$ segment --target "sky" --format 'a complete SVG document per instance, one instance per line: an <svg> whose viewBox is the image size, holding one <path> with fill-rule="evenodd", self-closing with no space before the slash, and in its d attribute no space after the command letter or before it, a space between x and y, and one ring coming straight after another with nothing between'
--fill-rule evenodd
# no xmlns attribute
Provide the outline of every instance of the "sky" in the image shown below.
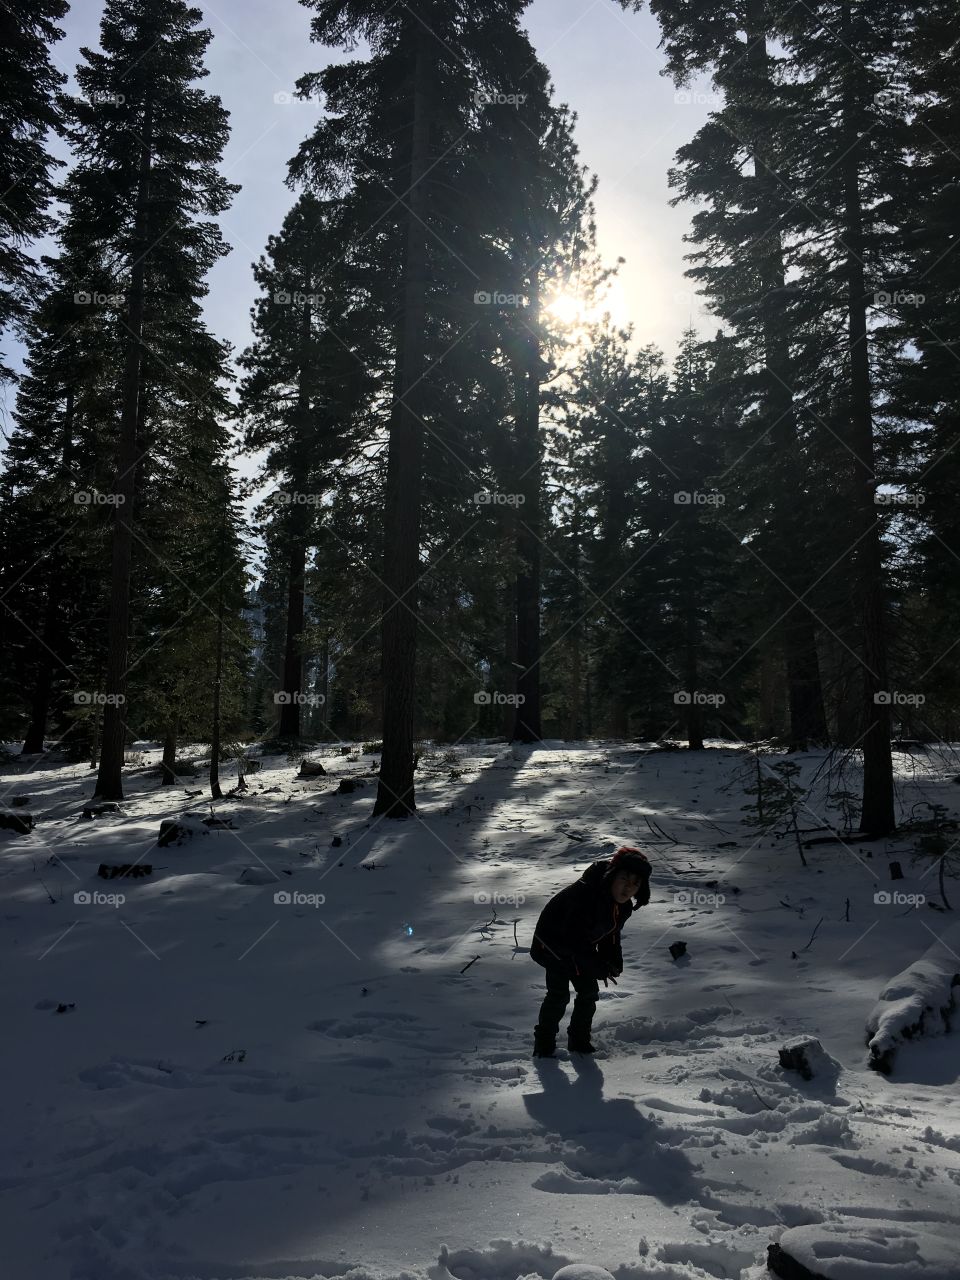
<svg viewBox="0 0 960 1280"><path fill-rule="evenodd" d="M683 276L684 237L692 210L670 207L667 172L677 148L698 129L709 111L706 93L681 94L663 75L657 23L648 12L624 13L616 0L532 0L525 22L534 46L552 75L557 98L578 113L576 133L582 160L600 179L596 202L599 249L607 265L623 256L615 319L631 319L637 343L657 342L671 356L681 331L691 320L709 334L714 326ZM227 177L242 188L221 223L232 252L212 271L206 311L211 330L241 350L249 339L249 312L255 293L250 264L261 255L269 235L277 231L295 196L284 184L287 163L316 120L320 105L286 100L300 76L344 55L309 42L309 11L293 0L198 0L213 37L207 57L210 73L204 88L219 94L231 116L231 135L222 166ZM59 68L72 75L82 45L97 45L101 4L95 0L76 0L64 22L65 36L52 53Z"/></svg>

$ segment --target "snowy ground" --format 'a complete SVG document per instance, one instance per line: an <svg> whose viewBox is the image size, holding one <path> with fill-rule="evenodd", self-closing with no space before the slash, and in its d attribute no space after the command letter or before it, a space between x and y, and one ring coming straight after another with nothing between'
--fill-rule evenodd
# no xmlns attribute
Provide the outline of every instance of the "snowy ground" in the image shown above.
<svg viewBox="0 0 960 1280"><path fill-rule="evenodd" d="M246 794L215 806L237 829L209 832L180 847L153 848L161 818L210 808L132 767L121 816L79 820L93 777L85 766L6 767L0 796L30 795L38 824L30 837L0 832L0 934L5 1072L0 1228L7 1275L18 1280L228 1280L409 1275L440 1280L548 1278L569 1261L604 1266L620 1280L765 1277L767 1246L791 1227L898 1224L920 1238L960 1242L960 1033L905 1046L889 1079L867 1069L863 1025L885 981L920 955L956 915L873 900L878 887L937 899L935 879L902 841L810 850L805 871L787 841L757 840L742 823L744 752L645 753L632 743L588 743L523 749L491 744L422 760L419 820L370 821L374 780L352 795L332 795L339 776L370 775L373 759L323 754L333 777L302 783L285 757L268 758ZM544 986L526 950L542 903L606 850L605 840L640 844L654 863L653 900L624 929L625 971L618 987L602 988L596 1022L597 1060L531 1061L531 1032ZM900 759L903 803L960 801L956 758ZM778 1045L801 1032L818 1036L840 1073L807 1083L778 1067ZM917 1268L888 1250L848 1276L958 1280L960 1269ZM97 865L141 861L155 868L147 879L101 881ZM906 879L889 885L888 859L902 860ZM682 938L689 954L675 963L666 948ZM123 904L74 897L123 892ZM816 800L806 826L826 820ZM802 757L809 778L824 758Z"/></svg>

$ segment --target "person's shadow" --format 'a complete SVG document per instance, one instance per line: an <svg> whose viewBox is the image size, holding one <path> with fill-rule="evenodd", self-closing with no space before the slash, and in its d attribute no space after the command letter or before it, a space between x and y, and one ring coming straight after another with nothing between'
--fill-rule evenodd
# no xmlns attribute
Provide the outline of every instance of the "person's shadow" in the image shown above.
<svg viewBox="0 0 960 1280"><path fill-rule="evenodd" d="M659 1124L642 1116L628 1099L605 1100L602 1095L603 1075L595 1060L574 1057L572 1061L578 1077L571 1082L556 1060L538 1060L537 1068L544 1091L526 1095L523 1100L531 1117L549 1133L558 1135L565 1143L561 1167L546 1172L532 1184L538 1189L566 1193L605 1194L613 1192L654 1196L669 1205L697 1198L696 1168L683 1152L665 1145L670 1136Z"/></svg>

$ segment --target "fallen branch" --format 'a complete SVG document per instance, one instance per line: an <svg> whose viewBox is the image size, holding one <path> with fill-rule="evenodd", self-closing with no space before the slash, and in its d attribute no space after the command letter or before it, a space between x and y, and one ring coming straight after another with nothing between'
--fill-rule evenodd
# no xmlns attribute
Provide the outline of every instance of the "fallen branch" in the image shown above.
<svg viewBox="0 0 960 1280"><path fill-rule="evenodd" d="M849 833L835 832L830 835L802 842L807 850L815 845L839 843L844 844L877 841L893 833Z"/></svg>
<svg viewBox="0 0 960 1280"><path fill-rule="evenodd" d="M761 1096L752 1082L748 1080L750 1086L758 1100L766 1109L771 1111L775 1110L775 1107L765 1101Z"/></svg>
<svg viewBox="0 0 960 1280"><path fill-rule="evenodd" d="M796 954L800 954L809 949L813 942L819 929L823 922L823 917L821 917L814 929L808 942L803 948L801 948L799 953L793 953Z"/></svg>

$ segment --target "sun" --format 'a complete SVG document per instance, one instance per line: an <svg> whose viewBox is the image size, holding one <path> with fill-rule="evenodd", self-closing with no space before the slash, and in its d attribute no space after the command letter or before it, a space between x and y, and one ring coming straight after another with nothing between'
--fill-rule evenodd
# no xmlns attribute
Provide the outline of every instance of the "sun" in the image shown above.
<svg viewBox="0 0 960 1280"><path fill-rule="evenodd" d="M565 327L577 327L585 322L585 308L582 300L574 294L565 292L557 294L548 304L545 310Z"/></svg>
<svg viewBox="0 0 960 1280"><path fill-rule="evenodd" d="M546 312L565 328L576 331L601 320L605 315L609 315L612 324L617 327L625 327L629 322L629 313L622 285L619 280L609 281L601 296L587 299L574 291L561 290L552 296L545 306Z"/></svg>

